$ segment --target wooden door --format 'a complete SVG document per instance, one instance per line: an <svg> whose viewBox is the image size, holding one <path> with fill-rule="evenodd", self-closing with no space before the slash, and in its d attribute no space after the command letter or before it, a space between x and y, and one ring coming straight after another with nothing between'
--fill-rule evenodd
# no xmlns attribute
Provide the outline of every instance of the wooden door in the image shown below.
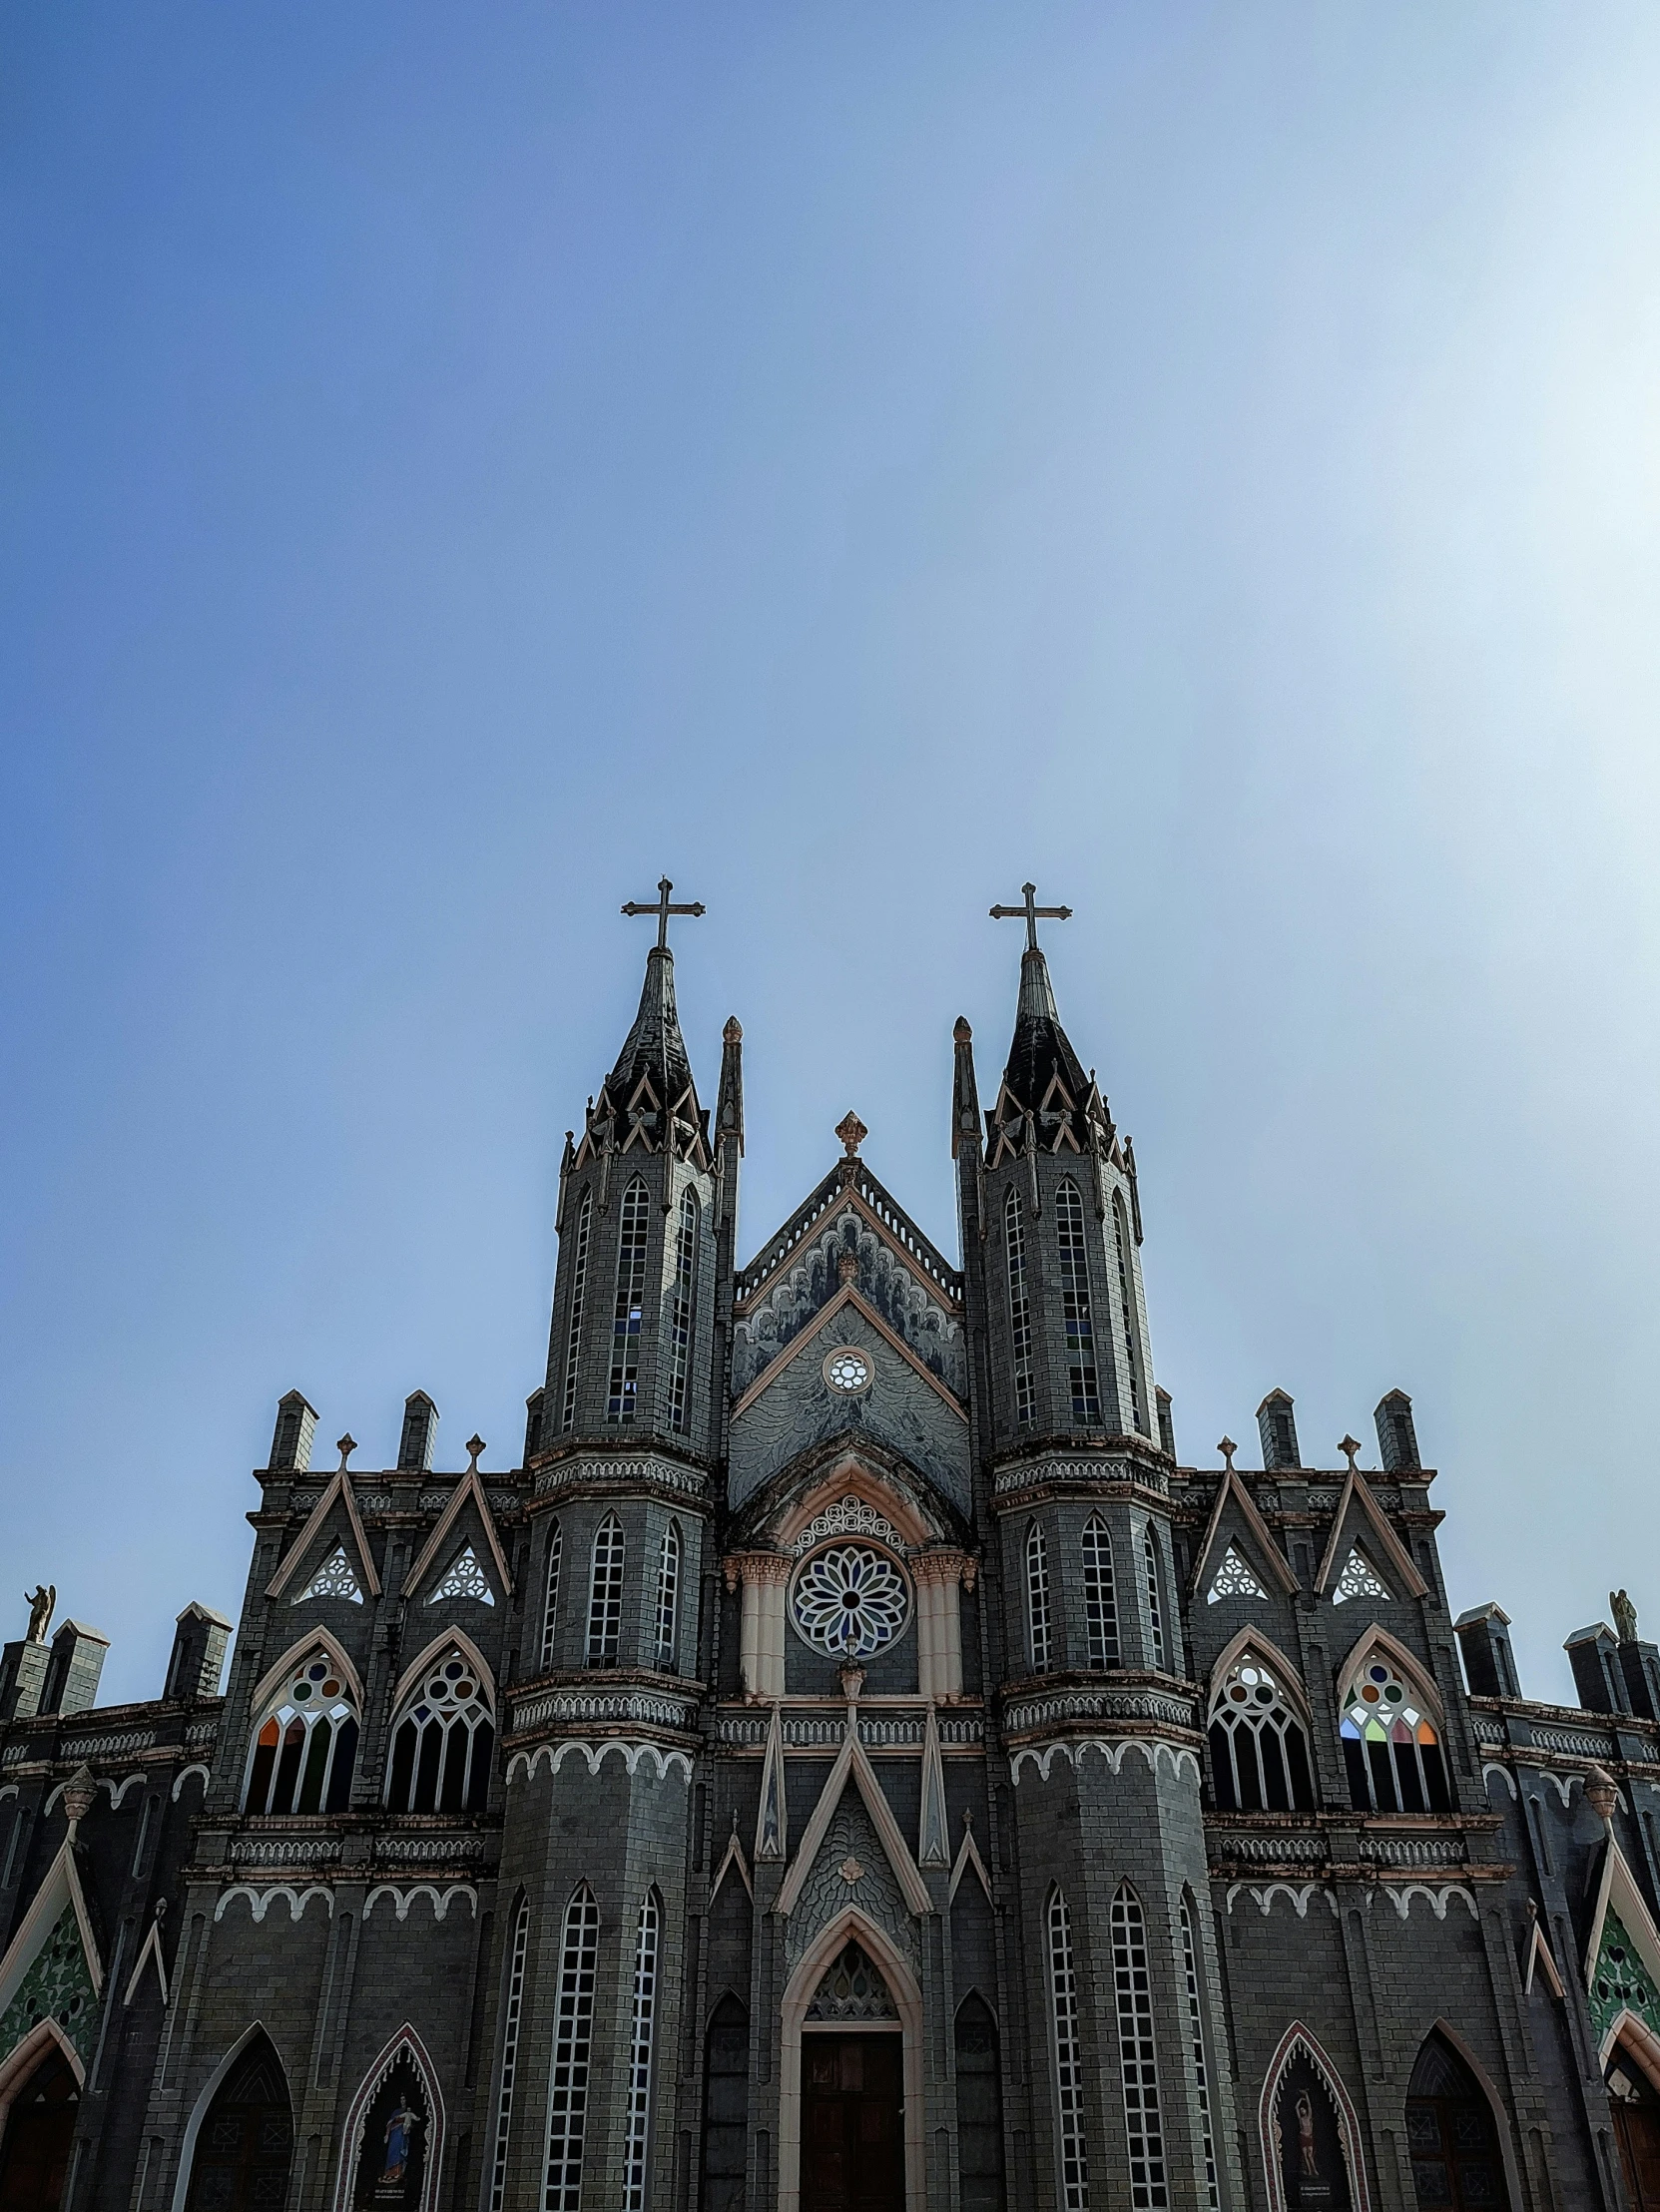
<svg viewBox="0 0 1660 2212"><path fill-rule="evenodd" d="M1660 2212L1660 2122L1652 2102L1629 2102L1610 2099L1628 2199L1633 2212Z"/></svg>
<svg viewBox="0 0 1660 2212"><path fill-rule="evenodd" d="M281 2212L286 2198L292 2140L290 2109L285 2083L276 2053L263 2038L257 2038L221 2087L202 2122L197 2137L187 2212Z"/></svg>
<svg viewBox="0 0 1660 2212"><path fill-rule="evenodd" d="M0 2151L0 2212L56 2212L61 2200L78 2109L78 2086L72 2068L56 2049L33 2072L10 2107Z"/></svg>
<svg viewBox="0 0 1660 2212"><path fill-rule="evenodd" d="M801 2171L801 2212L904 2212L904 2180L902 2121L902 2039L898 2034L838 2035L811 2033L803 2036L803 2125Z"/></svg>

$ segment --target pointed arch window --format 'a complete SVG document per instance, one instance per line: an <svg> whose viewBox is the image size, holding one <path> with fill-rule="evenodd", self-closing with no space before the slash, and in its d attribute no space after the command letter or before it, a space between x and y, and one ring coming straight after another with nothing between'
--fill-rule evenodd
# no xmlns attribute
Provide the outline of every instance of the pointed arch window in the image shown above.
<svg viewBox="0 0 1660 2212"><path fill-rule="evenodd" d="M1101 1418L1099 1389L1088 1280L1083 1206L1076 1184L1069 1178L1062 1180L1057 1193L1056 1214L1063 1316L1073 1421L1078 1424L1098 1424Z"/></svg>
<svg viewBox="0 0 1660 2212"><path fill-rule="evenodd" d="M1351 1678L1344 1700L1340 1732L1355 1809L1407 1813L1450 1813L1450 1795L1439 1733L1422 1696L1375 1645Z"/></svg>
<svg viewBox="0 0 1660 2212"><path fill-rule="evenodd" d="M599 1929L598 1905L584 1882L570 1900L564 1920L556 2015L543 2212L579 2212Z"/></svg>
<svg viewBox="0 0 1660 2212"><path fill-rule="evenodd" d="M506 2009L503 2026L502 2063L497 2097L496 2122L491 2175L490 2212L505 2212L508 2148L524 1990L530 1915L528 1899L521 1899L515 1916L509 1954Z"/></svg>
<svg viewBox="0 0 1660 2212"><path fill-rule="evenodd" d="M1153 1664L1160 1669L1166 1668L1167 1660L1156 1541L1150 1521L1143 1528L1143 1556L1149 1627Z"/></svg>
<svg viewBox="0 0 1660 2212"><path fill-rule="evenodd" d="M1084 1527L1082 1539L1083 1584L1089 1667L1096 1670L1105 1670L1119 1665L1119 1643L1115 1588L1110 1532L1099 1514L1091 1514Z"/></svg>
<svg viewBox="0 0 1660 2212"><path fill-rule="evenodd" d="M1112 1204L1116 1261L1120 1292L1125 1361L1134 1429L1140 1433L1147 1434L1139 1337L1130 1258L1130 1242L1125 1205L1121 1192L1114 1192Z"/></svg>
<svg viewBox="0 0 1660 2212"><path fill-rule="evenodd" d="M665 1530L660 1550L656 1610L656 1667L663 1672L676 1672L678 1651L678 1602L681 1571L682 1539L678 1521L671 1520Z"/></svg>
<svg viewBox="0 0 1660 2212"><path fill-rule="evenodd" d="M1064 2212L1089 2212L1089 2175L1083 2119L1083 2061L1079 2030L1079 1999L1068 1909L1061 1891L1052 1891L1047 1912L1048 1957L1058 2105L1060 2202Z"/></svg>
<svg viewBox="0 0 1660 2212"><path fill-rule="evenodd" d="M1416 2195L1420 2204L1488 2208L1502 2212L1509 2202L1493 2111L1470 2071L1440 2032L1433 2029L1422 2044L1408 2083L1405 2114ZM1628 2195L1638 2203L1648 2200L1631 2186L1628 2174ZM1615 2103L1616 2130L1624 2145L1619 2106Z"/></svg>
<svg viewBox="0 0 1660 2212"><path fill-rule="evenodd" d="M609 1667L617 1665L620 1645L625 1547L624 1533L616 1514L608 1514L596 1532L592 1554L587 1659L591 1667Z"/></svg>
<svg viewBox="0 0 1660 2212"><path fill-rule="evenodd" d="M215 2094L197 2134L187 2203L191 2212L205 2212L216 2206L281 2205L286 2200L293 2141L292 2104L280 2060L263 2030L256 2030Z"/></svg>
<svg viewBox="0 0 1660 2212"><path fill-rule="evenodd" d="M1034 1520L1029 1527L1025 1550L1029 1641L1032 1670L1039 1673L1049 1670L1051 1662L1051 1613L1046 1541L1040 1524Z"/></svg>
<svg viewBox="0 0 1660 2212"><path fill-rule="evenodd" d="M359 1728L356 1691L327 1649L319 1645L283 1676L265 1707L256 1730L244 1805L247 1813L279 1815L341 1812L347 1809Z"/></svg>
<svg viewBox="0 0 1660 2212"><path fill-rule="evenodd" d="M670 1301L670 1340L671 1362L669 1423L672 1433L685 1433L689 1422L689 1384L697 1287L700 1214L695 1192L689 1187L682 1193L676 1243L676 1266Z"/></svg>
<svg viewBox="0 0 1660 2212"><path fill-rule="evenodd" d="M545 1588L541 1643L541 1667L545 1673L555 1664L557 1637L557 1616L563 1545L562 1524L556 1516L551 1523L547 1541Z"/></svg>
<svg viewBox="0 0 1660 2212"><path fill-rule="evenodd" d="M1017 1423L1028 1426L1035 1418L1035 1397L1032 1365L1032 1340L1024 1229L1018 1191L1010 1186L1003 1211L1010 1315L1011 1355Z"/></svg>
<svg viewBox="0 0 1660 2212"><path fill-rule="evenodd" d="M645 2212L652 2089L653 2048L661 1914L656 1891L648 1891L637 1923L626 2133L623 2212Z"/></svg>
<svg viewBox="0 0 1660 2212"><path fill-rule="evenodd" d="M648 1201L645 1181L636 1176L624 1193L621 1207L619 1252L614 1307L613 1343L607 1413L608 1422L628 1424L637 1418L639 1361L646 1269Z"/></svg>
<svg viewBox="0 0 1660 2212"><path fill-rule="evenodd" d="M572 1285L567 1332L561 1427L564 1432L572 1430L576 1418L580 1350L590 1246L592 1191L585 1188L580 1202L572 1268Z"/></svg>
<svg viewBox="0 0 1660 2212"><path fill-rule="evenodd" d="M1253 1649L1247 1649L1231 1664L1214 1691L1208 1724L1213 1793L1218 1809L1225 1811L1312 1811L1315 1804L1305 1729L1278 1670Z"/></svg>
<svg viewBox="0 0 1660 2212"><path fill-rule="evenodd" d="M386 1805L391 1812L482 1812L486 1804L494 1744L493 1703L476 1661L459 1645L451 1645L424 1667L393 1727Z"/></svg>
<svg viewBox="0 0 1660 2212"><path fill-rule="evenodd" d="M1194 1919L1189 1896L1185 1891L1180 1902L1180 1927L1183 1948L1184 1975L1195 2087L1201 2125L1201 2136L1206 2178L1206 2204L1210 2212L1217 2212L1220 2202L1219 2185L1209 2093Z"/></svg>
<svg viewBox="0 0 1660 2212"><path fill-rule="evenodd" d="M1135 1891L1123 1883L1114 1897L1111 1919L1115 1990L1129 2162L1130 2203L1136 2212L1159 2212L1168 2205L1144 1912Z"/></svg>

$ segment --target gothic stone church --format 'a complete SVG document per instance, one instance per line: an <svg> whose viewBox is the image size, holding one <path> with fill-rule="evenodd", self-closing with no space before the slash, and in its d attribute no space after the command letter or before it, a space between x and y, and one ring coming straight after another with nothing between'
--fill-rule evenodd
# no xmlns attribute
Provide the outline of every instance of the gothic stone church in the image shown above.
<svg viewBox="0 0 1660 2212"><path fill-rule="evenodd" d="M155 1702L96 1707L103 1638L74 1620L48 1638L43 1600L0 1672L0 2212L1119 2212L1660 2207L1660 1659L1627 1604L1570 1639L1578 1708L1523 1699L1498 1605L1449 1618L1410 1400L1392 1389L1377 1407L1377 1455L1346 1437L1337 1468L1307 1464L1284 1391L1259 1408L1260 1465L1187 1465L1155 1370L1134 1152L1065 1033L1030 911L1011 1044L983 1110L969 1028L958 1021L949 1126L958 1204L956 1260L937 1249L866 1165L851 1114L824 1179L746 1261L738 1240L745 1128L739 1023L727 1023L713 1115L702 1105L675 1009L667 888L636 1019L563 1161L548 1365L511 1470L435 1451L437 1408L415 1391L391 1468L314 1465L312 1406L290 1391L257 1482L251 1567L223 1695L229 1619L189 1604Z"/></svg>

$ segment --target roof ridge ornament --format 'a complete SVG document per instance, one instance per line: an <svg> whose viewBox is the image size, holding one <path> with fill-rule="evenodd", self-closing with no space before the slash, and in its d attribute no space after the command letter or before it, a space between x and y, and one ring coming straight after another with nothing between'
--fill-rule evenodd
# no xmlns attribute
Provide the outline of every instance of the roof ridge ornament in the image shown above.
<svg viewBox="0 0 1660 2212"><path fill-rule="evenodd" d="M846 1156L849 1160L857 1157L860 1144L869 1132L853 1111L849 1110L832 1132L843 1144Z"/></svg>

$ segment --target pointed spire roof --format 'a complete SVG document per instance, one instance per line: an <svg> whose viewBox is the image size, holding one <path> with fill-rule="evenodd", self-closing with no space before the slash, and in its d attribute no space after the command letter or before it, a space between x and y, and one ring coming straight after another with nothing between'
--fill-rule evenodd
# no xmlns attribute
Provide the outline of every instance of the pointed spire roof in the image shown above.
<svg viewBox="0 0 1660 2212"><path fill-rule="evenodd" d="M1048 1102L1051 1087L1057 1074L1072 1106L1082 1106L1091 1086L1062 1026L1044 953L1033 943L1023 952L1016 1021L1003 1080L1007 1090L1029 1111L1042 1112Z"/></svg>
<svg viewBox="0 0 1660 2212"><path fill-rule="evenodd" d="M638 1010L606 1087L615 1106L626 1107L644 1074L649 1074L660 1103L674 1103L692 1086L691 1068L678 1017L675 992L673 952L665 944L650 949Z"/></svg>

